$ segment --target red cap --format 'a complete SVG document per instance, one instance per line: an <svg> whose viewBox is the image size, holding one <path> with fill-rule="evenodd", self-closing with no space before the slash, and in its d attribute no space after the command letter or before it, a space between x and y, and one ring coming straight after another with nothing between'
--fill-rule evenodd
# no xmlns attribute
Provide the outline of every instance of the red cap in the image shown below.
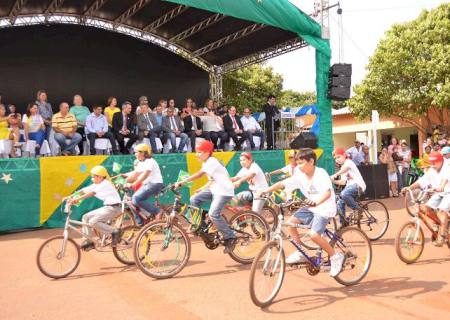
<svg viewBox="0 0 450 320"><path fill-rule="evenodd" d="M196 146L196 151L203 152L207 152L212 153L214 149L214 145L211 141L205 140L204 140Z"/></svg>
<svg viewBox="0 0 450 320"><path fill-rule="evenodd" d="M430 164L434 165L435 164L441 162L443 162L443 156L440 152L434 151L432 151L429 155L428 159Z"/></svg>
<svg viewBox="0 0 450 320"><path fill-rule="evenodd" d="M248 152L242 152L240 156L244 157L251 161L253 161L252 156L252 154Z"/></svg>
<svg viewBox="0 0 450 320"><path fill-rule="evenodd" d="M346 153L344 148L336 148L333 153L333 157L342 156L346 156Z"/></svg>

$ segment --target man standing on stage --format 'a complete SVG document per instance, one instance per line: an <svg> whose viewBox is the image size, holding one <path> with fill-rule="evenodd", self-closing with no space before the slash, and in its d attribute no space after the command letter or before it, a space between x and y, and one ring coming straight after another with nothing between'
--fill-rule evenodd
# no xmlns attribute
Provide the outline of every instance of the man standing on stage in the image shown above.
<svg viewBox="0 0 450 320"><path fill-rule="evenodd" d="M263 107L263 111L265 114L265 124L267 143L267 150L271 150L276 149L276 142L275 131L278 131L280 124L280 112L276 105L276 97L272 94L267 97L267 103Z"/></svg>

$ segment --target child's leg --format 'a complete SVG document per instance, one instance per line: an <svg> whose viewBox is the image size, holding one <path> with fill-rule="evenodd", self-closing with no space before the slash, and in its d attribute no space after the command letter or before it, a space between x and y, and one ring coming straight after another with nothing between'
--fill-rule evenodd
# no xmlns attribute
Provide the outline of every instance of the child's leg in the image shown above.
<svg viewBox="0 0 450 320"><path fill-rule="evenodd" d="M331 247L327 240L322 237L322 235L325 230L329 220L329 218L321 216L317 214L316 213L313 217L310 233L309 233L312 240L322 248L322 249L326 251L329 256L330 257L334 255L335 253L334 249Z"/></svg>
<svg viewBox="0 0 450 320"><path fill-rule="evenodd" d="M90 222L92 218L96 215L96 211L98 210L94 210L87 213L82 216L82 222L86 224L82 228L83 233L87 236L83 236L83 238L90 237L92 237L92 230Z"/></svg>
<svg viewBox="0 0 450 320"><path fill-rule="evenodd" d="M310 225L312 221L314 214L310 211L309 211L307 207L303 207L293 214L293 215L288 221L289 223L296 224ZM298 243L300 242L300 236L296 227L288 227L288 231L290 235L293 239L295 241Z"/></svg>
<svg viewBox="0 0 450 320"><path fill-rule="evenodd" d="M450 195L445 195L447 196L444 196L438 208L439 209L438 216L439 219L441 223L440 228L440 233L441 237L444 237L444 240L447 236L448 230L448 226L450 207Z"/></svg>
<svg viewBox="0 0 450 320"><path fill-rule="evenodd" d="M106 223L107 222L115 218L120 212L120 207L105 206L100 208L93 211L91 212L95 212L95 216L94 216L89 220L89 224L99 231L106 234L111 234L114 229L113 227Z"/></svg>

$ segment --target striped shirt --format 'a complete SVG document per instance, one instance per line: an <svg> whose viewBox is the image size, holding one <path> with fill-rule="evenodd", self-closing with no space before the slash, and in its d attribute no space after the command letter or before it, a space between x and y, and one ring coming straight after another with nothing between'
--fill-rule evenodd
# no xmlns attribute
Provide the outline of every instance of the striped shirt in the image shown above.
<svg viewBox="0 0 450 320"><path fill-rule="evenodd" d="M70 113L66 114L66 117L62 116L60 112L57 112L52 118L52 126L53 128L57 128L65 133L68 132L72 132L73 128L77 126L77 122L75 117L74 115Z"/></svg>

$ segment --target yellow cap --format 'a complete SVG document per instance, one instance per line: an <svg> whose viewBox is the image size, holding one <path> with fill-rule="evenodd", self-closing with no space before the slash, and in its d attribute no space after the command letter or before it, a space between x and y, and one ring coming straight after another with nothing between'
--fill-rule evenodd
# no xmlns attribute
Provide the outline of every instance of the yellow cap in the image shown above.
<svg viewBox="0 0 450 320"><path fill-rule="evenodd" d="M93 175L101 176L105 178L109 178L109 175L107 170L102 166L96 166L91 169L90 173Z"/></svg>
<svg viewBox="0 0 450 320"><path fill-rule="evenodd" d="M140 143L142 144L138 144L135 148L135 151L142 152L146 152L150 155L152 154L152 150L151 150L150 146L146 145L148 144Z"/></svg>

